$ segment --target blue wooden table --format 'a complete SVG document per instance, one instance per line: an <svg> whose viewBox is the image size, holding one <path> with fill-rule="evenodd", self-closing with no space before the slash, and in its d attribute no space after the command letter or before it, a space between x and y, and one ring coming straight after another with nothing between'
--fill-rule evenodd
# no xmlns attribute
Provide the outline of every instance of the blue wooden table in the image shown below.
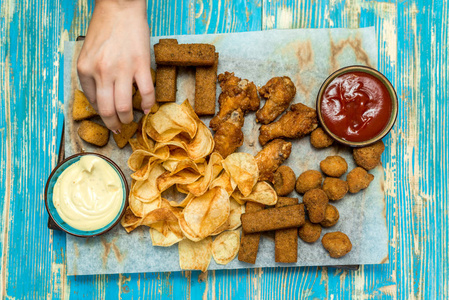
<svg viewBox="0 0 449 300"><path fill-rule="evenodd" d="M203 274L197 272L79 276L67 276L65 266L65 234L48 230L43 193L47 177L57 162L59 140L58 135L62 128L62 105L61 66L64 53L64 42L85 34L93 8L93 1L1 0L0 8L0 298L5 299L77 298L96 299L182 299L186 298L237 299L288 299L292 298L341 299L395 299L449 299L448 171L449 141L448 127L449 43L449 5L446 0L425 1L311 0L294 1L258 0L237 1L173 0L148 1L149 22L154 35L218 33L261 30L276 28L322 28L375 26L378 36L379 68L396 87L400 101L398 120L393 130L385 140L387 148L382 158L386 176L386 213L390 240L388 265L362 266L356 271L320 267L214 271Z"/></svg>

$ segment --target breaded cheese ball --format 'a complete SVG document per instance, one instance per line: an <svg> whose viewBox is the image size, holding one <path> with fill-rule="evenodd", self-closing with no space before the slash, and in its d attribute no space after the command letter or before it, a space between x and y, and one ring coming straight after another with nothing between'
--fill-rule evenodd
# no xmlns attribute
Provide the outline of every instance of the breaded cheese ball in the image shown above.
<svg viewBox="0 0 449 300"><path fill-rule="evenodd" d="M321 224L316 224L312 223L308 220L306 220L304 225L299 228L298 231L298 236L305 242L309 243L313 243L319 239L321 234L322 229L320 225Z"/></svg>
<svg viewBox="0 0 449 300"><path fill-rule="evenodd" d="M370 174L364 169L360 167L357 167L351 171L347 174L346 180L348 184L350 194L351 193L356 193L363 189L367 188L374 178L374 175Z"/></svg>
<svg viewBox="0 0 449 300"><path fill-rule="evenodd" d="M317 148L318 149L326 148L332 145L334 141L321 127L319 127L312 132L310 137L310 141L313 147Z"/></svg>
<svg viewBox="0 0 449 300"><path fill-rule="evenodd" d="M325 213L325 217L323 221L321 222L320 223L321 226L326 228L334 226L338 221L339 219L339 212L336 207L330 204L329 203L326 207Z"/></svg>
<svg viewBox="0 0 449 300"><path fill-rule="evenodd" d="M353 156L356 164L366 170L370 170L374 168L381 163L381 155L385 148L385 146L382 140L381 140L369 146L360 148L354 148L353 152Z"/></svg>
<svg viewBox="0 0 449 300"><path fill-rule="evenodd" d="M345 181L338 178L328 177L326 177L323 183L322 189L326 194L331 201L336 201L342 199L347 193L349 189L348 183Z"/></svg>
<svg viewBox="0 0 449 300"><path fill-rule="evenodd" d="M306 192L303 197L303 202L306 208L310 222L315 223L319 223L323 221L325 217L325 213L326 207L329 201L327 195L323 190L319 189L313 189Z"/></svg>
<svg viewBox="0 0 449 300"><path fill-rule="evenodd" d="M327 158L320 162L320 167L322 172L327 175L331 177L340 177L347 171L348 167L348 165L344 158L340 156L328 156Z"/></svg>
<svg viewBox="0 0 449 300"><path fill-rule="evenodd" d="M322 175L319 171L313 170L308 170L299 175L299 176L296 182L296 191L301 194L303 194L312 189L319 188L321 188L322 180Z"/></svg>
<svg viewBox="0 0 449 300"><path fill-rule="evenodd" d="M322 239L322 243L323 247L327 250L332 258L338 258L342 257L351 251L352 247L351 241L346 234L337 231L337 232L326 233Z"/></svg>

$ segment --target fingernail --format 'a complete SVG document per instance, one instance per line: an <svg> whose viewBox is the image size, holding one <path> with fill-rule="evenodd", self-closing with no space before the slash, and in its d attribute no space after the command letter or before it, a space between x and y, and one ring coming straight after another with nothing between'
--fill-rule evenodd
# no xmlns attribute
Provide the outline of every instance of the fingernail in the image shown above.
<svg viewBox="0 0 449 300"><path fill-rule="evenodd" d="M146 115L150 112L150 109L145 109L144 112L145 116Z"/></svg>
<svg viewBox="0 0 449 300"><path fill-rule="evenodd" d="M118 129L119 130L112 130L113 133L116 134L116 135L121 133L122 132Z"/></svg>

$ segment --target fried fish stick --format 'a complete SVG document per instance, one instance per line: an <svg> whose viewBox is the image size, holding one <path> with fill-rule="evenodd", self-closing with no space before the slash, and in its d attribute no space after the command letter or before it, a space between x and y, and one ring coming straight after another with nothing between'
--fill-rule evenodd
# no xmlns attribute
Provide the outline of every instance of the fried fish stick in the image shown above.
<svg viewBox="0 0 449 300"><path fill-rule="evenodd" d="M292 263L297 262L298 239L297 228L287 228L289 229L275 230L275 262L286 263ZM278 201L275 206L276 208L299 204L298 203L298 198L279 197Z"/></svg>
<svg viewBox="0 0 449 300"><path fill-rule="evenodd" d="M158 64L156 72L156 102L176 102L177 78L177 66L172 66L160 65ZM159 42L160 45L172 46L178 44L176 39L161 39Z"/></svg>
<svg viewBox="0 0 449 300"><path fill-rule="evenodd" d="M260 233L246 234L242 232L241 243L239 250L238 256L238 260L241 261L253 264L256 262L257 255L260 238ZM259 211L264 209L264 205L259 203L251 202L246 202L246 212L250 213Z"/></svg>
<svg viewBox="0 0 449 300"><path fill-rule="evenodd" d="M293 205L284 207L267 209L260 211L252 213L246 213L241 216L242 224L242 228L244 233L253 233L260 232L283 229L302 226L305 222L305 215L304 211L303 206L299 205Z"/></svg>
<svg viewBox="0 0 449 300"><path fill-rule="evenodd" d="M207 115L215 115L216 92L217 72L219 54L215 52L215 61L212 67L197 67L195 75L195 96L194 107L196 114L200 116Z"/></svg>
<svg viewBox="0 0 449 300"><path fill-rule="evenodd" d="M159 43L154 46L155 59L157 64L165 65L178 66L212 66L215 61L215 46L208 44L171 44Z"/></svg>

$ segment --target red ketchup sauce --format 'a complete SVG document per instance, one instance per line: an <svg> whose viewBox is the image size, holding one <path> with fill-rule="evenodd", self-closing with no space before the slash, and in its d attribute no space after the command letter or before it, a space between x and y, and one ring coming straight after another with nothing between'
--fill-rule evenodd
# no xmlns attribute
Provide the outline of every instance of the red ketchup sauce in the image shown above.
<svg viewBox="0 0 449 300"><path fill-rule="evenodd" d="M323 95L321 103L321 112L324 123L332 133L345 140L353 142L363 142L375 137L386 127L390 119L392 108L392 100L388 91L381 81L372 75L362 72L350 72L336 77L327 87Z"/></svg>

